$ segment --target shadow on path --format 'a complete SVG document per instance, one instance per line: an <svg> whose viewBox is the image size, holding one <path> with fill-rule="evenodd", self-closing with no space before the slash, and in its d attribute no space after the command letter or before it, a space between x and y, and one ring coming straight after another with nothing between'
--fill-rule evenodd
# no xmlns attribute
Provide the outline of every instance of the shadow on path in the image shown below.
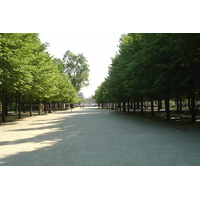
<svg viewBox="0 0 200 200"><path fill-rule="evenodd" d="M5 152L0 152L3 156L0 160L0 165L21 166L132 166L137 165L142 166L185 165L200 165L200 134L190 129L185 132L177 127L170 127L164 123L158 123L149 119L142 118L121 114L108 110L100 110L94 109L86 109L69 112L63 112L57 113L49 119L36 119L26 128L20 128L5 131L5 134L14 133L19 134L19 139L13 141L9 140L0 142L0 147L4 147L13 149L13 153ZM25 138L20 138L20 134L27 135Z"/></svg>
<svg viewBox="0 0 200 200"><path fill-rule="evenodd" d="M17 129L7 130L7 132L14 132L19 135L23 133L27 134L27 138L20 139L13 141L1 141L0 144L1 147L6 145L10 148L16 148L19 144L24 146L18 153L10 155L9 154L4 157L0 159L0 165L25 166L31 165L32 166L37 165L41 166L62 165L74 165L70 155L76 150L76 146L81 142L81 134L83 134L84 128L82 125L88 122L86 115L90 115L90 118L94 119L99 112L96 110L91 110L91 109L86 112L83 110L79 111L65 112L59 112L55 113L55 117L53 120L45 119L37 119L27 128L23 128ZM33 147L26 150L26 144ZM41 132L43 134L37 134L37 132ZM1 154L6 154L6 151ZM32 137L29 137L31 133ZM36 133L34 137L34 132Z"/></svg>

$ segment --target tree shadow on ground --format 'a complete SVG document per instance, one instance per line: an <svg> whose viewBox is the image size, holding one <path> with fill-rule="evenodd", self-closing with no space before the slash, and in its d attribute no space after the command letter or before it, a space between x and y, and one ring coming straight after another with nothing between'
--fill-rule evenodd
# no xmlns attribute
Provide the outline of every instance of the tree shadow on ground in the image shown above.
<svg viewBox="0 0 200 200"><path fill-rule="evenodd" d="M91 111L83 112L76 111L69 114L71 115L66 115L66 112L62 112L58 113L64 116L54 120L35 120L42 123L36 123L30 124L30 128L13 129L6 132L15 132L20 135L20 133L25 132L27 133L27 138L20 139L13 141L6 141L0 142L0 146L7 146L10 148L15 148L16 145L25 145L19 152L14 154L6 155L6 151L1 154L5 154L6 156L0 159L0 165L7 166L7 165L16 166L50 166L54 165L58 166L63 165L74 165L73 160L70 156L76 147L73 145L81 142L80 135L85 131L81 128L80 121L85 118L83 115L90 115L90 117L94 118L98 112ZM43 132L40 134L36 133L34 137L34 132ZM25 148L32 145L32 148ZM39 124L42 127L38 127Z"/></svg>
<svg viewBox="0 0 200 200"><path fill-rule="evenodd" d="M160 120L160 122L152 119L135 116L108 110L86 109L86 110L67 112L62 112L57 117L43 120L35 118L35 123L30 124L29 128L19 128L11 131L17 134L23 133L23 135L27 134L27 137L14 140L0 142L0 146L13 149L13 152L1 152L5 155L0 160L0 165L7 166L131 166L136 165L143 166L184 165L199 165L200 161L198 157L200 138L199 132L192 132L192 129L185 132L179 129L175 126L171 128L168 123ZM21 149L17 150L17 146L21 146ZM4 133L12 132L8 130Z"/></svg>

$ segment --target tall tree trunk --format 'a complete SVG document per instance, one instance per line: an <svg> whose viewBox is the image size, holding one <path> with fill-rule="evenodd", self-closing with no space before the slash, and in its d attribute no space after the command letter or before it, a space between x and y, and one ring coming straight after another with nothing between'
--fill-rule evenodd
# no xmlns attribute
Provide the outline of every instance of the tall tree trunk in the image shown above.
<svg viewBox="0 0 200 200"><path fill-rule="evenodd" d="M23 95L23 97L22 100L23 98L22 107L23 113L27 112L26 111L25 105L26 107L25 102L25 97Z"/></svg>
<svg viewBox="0 0 200 200"><path fill-rule="evenodd" d="M32 96L30 94L30 116L32 116Z"/></svg>
<svg viewBox="0 0 200 200"><path fill-rule="evenodd" d="M39 100L38 105L38 115L42 114L41 113L41 102Z"/></svg>
<svg viewBox="0 0 200 200"><path fill-rule="evenodd" d="M49 102L49 109L48 113L52 113L51 108L51 102Z"/></svg>
<svg viewBox="0 0 200 200"><path fill-rule="evenodd" d="M126 112L126 102L123 102L123 112Z"/></svg>
<svg viewBox="0 0 200 200"><path fill-rule="evenodd" d="M5 91L6 90L2 89L2 122L6 122L6 116L5 118L6 114L6 110L5 99Z"/></svg>
<svg viewBox="0 0 200 200"><path fill-rule="evenodd" d="M44 111L46 115L47 113L47 103L45 98L44 103Z"/></svg>
<svg viewBox="0 0 200 200"><path fill-rule="evenodd" d="M154 114L154 106L153 97L151 95L151 115L153 118Z"/></svg>
<svg viewBox="0 0 200 200"><path fill-rule="evenodd" d="M161 108L162 110L162 100L160 98L158 101L158 112L159 112Z"/></svg>
<svg viewBox="0 0 200 200"><path fill-rule="evenodd" d="M18 92L18 118L21 119L21 94L22 93Z"/></svg>
<svg viewBox="0 0 200 200"><path fill-rule="evenodd" d="M143 115L144 114L143 103L143 95L141 95L141 114Z"/></svg>
<svg viewBox="0 0 200 200"><path fill-rule="evenodd" d="M180 95L180 112L182 109L182 97Z"/></svg>
<svg viewBox="0 0 200 200"><path fill-rule="evenodd" d="M56 110L56 103L54 101L53 105L54 113ZM99 108L99 103L98 106Z"/></svg>
<svg viewBox="0 0 200 200"><path fill-rule="evenodd" d="M139 105L140 103L139 98L137 98L137 109L141 108L140 107Z"/></svg>
<svg viewBox="0 0 200 200"><path fill-rule="evenodd" d="M15 114L17 114L18 110L18 95L16 91L15 98Z"/></svg>
<svg viewBox="0 0 200 200"><path fill-rule="evenodd" d="M134 103L133 107L134 105L133 109L134 115L136 112L136 98L134 96Z"/></svg>
<svg viewBox="0 0 200 200"><path fill-rule="evenodd" d="M8 116L8 96L9 95L5 94L5 115Z"/></svg>
<svg viewBox="0 0 200 200"><path fill-rule="evenodd" d="M128 114L130 111L130 101L128 99Z"/></svg>
<svg viewBox="0 0 200 200"><path fill-rule="evenodd" d="M121 102L119 102L118 104L118 108L120 109L121 112Z"/></svg>
<svg viewBox="0 0 200 200"><path fill-rule="evenodd" d="M191 100L189 96L188 99L188 109L191 110Z"/></svg>
<svg viewBox="0 0 200 200"><path fill-rule="evenodd" d="M17 114L17 95L16 93L15 102L15 114Z"/></svg>
<svg viewBox="0 0 200 200"><path fill-rule="evenodd" d="M178 114L180 110L179 103L179 99L177 94L176 101L177 112Z"/></svg>
<svg viewBox="0 0 200 200"><path fill-rule="evenodd" d="M194 82L192 79L190 82L190 88L191 102L191 116L192 114L191 121L193 123L195 123L196 119L195 105L195 101L194 88Z"/></svg>
<svg viewBox="0 0 200 200"><path fill-rule="evenodd" d="M111 110L114 110L114 103L112 101L111 106Z"/></svg>
<svg viewBox="0 0 200 200"><path fill-rule="evenodd" d="M165 107L166 115L167 119L170 119L170 110L169 97L169 91L167 91L165 99Z"/></svg>

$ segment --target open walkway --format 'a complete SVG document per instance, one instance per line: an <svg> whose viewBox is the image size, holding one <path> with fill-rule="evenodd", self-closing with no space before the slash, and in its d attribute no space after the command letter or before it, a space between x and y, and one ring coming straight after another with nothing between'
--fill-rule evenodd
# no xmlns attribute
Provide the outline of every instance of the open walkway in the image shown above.
<svg viewBox="0 0 200 200"><path fill-rule="evenodd" d="M168 122L165 120L155 120L150 118L146 118L109 110L105 110L94 108L88 108L80 109L78 108L73 111L62 111L46 115L30 117L0 126L0 165L5 166L98 166L188 166L200 165L200 130L198 125L183 124Z"/></svg>

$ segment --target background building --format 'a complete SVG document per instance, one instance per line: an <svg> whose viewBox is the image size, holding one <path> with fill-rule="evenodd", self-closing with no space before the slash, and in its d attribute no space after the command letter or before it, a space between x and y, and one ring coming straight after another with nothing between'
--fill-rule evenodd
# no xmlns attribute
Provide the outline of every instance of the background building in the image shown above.
<svg viewBox="0 0 200 200"><path fill-rule="evenodd" d="M94 99L90 98L85 98L83 92L79 92L78 95L78 96L82 101L79 102L79 105L84 105L86 107L92 107L96 105L96 103Z"/></svg>
<svg viewBox="0 0 200 200"><path fill-rule="evenodd" d="M79 91L78 96L80 99L85 99L83 93L84 92L80 92Z"/></svg>

